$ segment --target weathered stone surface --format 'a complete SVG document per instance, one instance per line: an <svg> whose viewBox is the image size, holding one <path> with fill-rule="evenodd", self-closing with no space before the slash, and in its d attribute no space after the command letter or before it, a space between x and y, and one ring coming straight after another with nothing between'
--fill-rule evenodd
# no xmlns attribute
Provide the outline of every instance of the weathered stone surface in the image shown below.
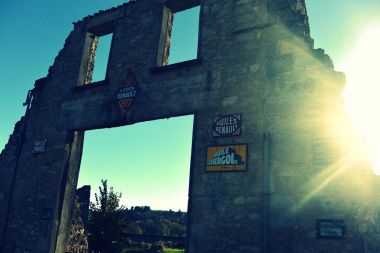
<svg viewBox="0 0 380 253"><path fill-rule="evenodd" d="M21 144L22 140L25 117L23 117L20 121L16 123L13 134L9 138L9 140L5 147L2 151L0 155L0 172L2 176L0 176L0 232L0 238L3 238L4 228L9 211L8 206L12 189L12 185L14 182L15 172L16 174L15 168L18 156L19 148Z"/></svg>
<svg viewBox="0 0 380 253"><path fill-rule="evenodd" d="M91 187L90 185L86 185L76 190L76 194L78 198L78 202L80 206L80 213L83 224L85 229L87 229L88 222L89 216L90 201Z"/></svg>
<svg viewBox="0 0 380 253"><path fill-rule="evenodd" d="M310 37L306 8L303 0L202 0L198 59L174 65L167 65L171 26L171 13L198 4L196 0L137 0L87 17L75 23L73 29L49 70L47 77L37 81L33 93L34 97L25 130L25 140L20 143L20 122L0 156L0 229L2 252L62 253L66 250L83 145L83 132L90 129L120 126L151 120L190 114L195 114L189 199L188 253L240 253L265 252L263 242L267 237L271 252L317 253L324 252L377 252L379 243L379 181L372 175L364 152L359 154L360 140L355 137L343 112L341 92L344 86L344 75L334 71L332 61L324 51L313 48L313 41ZM206 150L208 146L236 144L245 142L248 146L247 171L206 173ZM100 36L113 31L113 39L106 80L90 84L94 45L92 36ZM242 114L242 132L240 136L224 138L212 138L212 122L215 115ZM121 113L115 97L129 71L134 74L140 90L127 114ZM346 231L345 240L324 240L316 236L316 219L344 219ZM36 155L31 152L34 140L48 138L46 153ZM268 150L263 135L270 140Z"/></svg>
<svg viewBox="0 0 380 253"><path fill-rule="evenodd" d="M67 252L79 252L83 253L88 252L88 237L87 233L88 233L85 228L85 224L82 218L81 207L80 200L78 196L77 196L75 200L73 211L70 228L70 232L67 245Z"/></svg>

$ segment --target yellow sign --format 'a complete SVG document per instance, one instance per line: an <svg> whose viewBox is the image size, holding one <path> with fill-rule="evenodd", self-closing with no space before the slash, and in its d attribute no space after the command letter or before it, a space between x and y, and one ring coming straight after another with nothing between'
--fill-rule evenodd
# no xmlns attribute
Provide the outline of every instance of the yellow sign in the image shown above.
<svg viewBox="0 0 380 253"><path fill-rule="evenodd" d="M212 146L207 148L207 152L206 171L210 172L219 171L245 171L247 168L247 144L238 144L234 145Z"/></svg>

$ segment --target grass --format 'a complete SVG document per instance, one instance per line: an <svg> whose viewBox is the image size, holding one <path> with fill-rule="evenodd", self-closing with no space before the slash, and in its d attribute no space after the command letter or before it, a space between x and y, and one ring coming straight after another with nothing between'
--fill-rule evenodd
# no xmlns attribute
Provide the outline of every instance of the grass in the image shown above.
<svg viewBox="0 0 380 253"><path fill-rule="evenodd" d="M184 249L177 249L165 248L164 251L164 253L184 253Z"/></svg>
<svg viewBox="0 0 380 253"><path fill-rule="evenodd" d="M123 253L136 253L141 251L145 251L147 249L143 249L135 248L133 249L131 248L127 249L124 249L120 252ZM184 249L179 249L165 248L164 251L164 253L184 253Z"/></svg>

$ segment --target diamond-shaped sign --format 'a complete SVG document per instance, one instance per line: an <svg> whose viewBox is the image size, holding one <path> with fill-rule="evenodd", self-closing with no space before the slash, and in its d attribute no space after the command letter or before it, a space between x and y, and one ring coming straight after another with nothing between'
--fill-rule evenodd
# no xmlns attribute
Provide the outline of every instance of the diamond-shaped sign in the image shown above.
<svg viewBox="0 0 380 253"><path fill-rule="evenodd" d="M139 88L136 80L132 72L128 72L125 76L123 80L122 85L118 90L116 96L117 101L123 115L127 113L139 91Z"/></svg>

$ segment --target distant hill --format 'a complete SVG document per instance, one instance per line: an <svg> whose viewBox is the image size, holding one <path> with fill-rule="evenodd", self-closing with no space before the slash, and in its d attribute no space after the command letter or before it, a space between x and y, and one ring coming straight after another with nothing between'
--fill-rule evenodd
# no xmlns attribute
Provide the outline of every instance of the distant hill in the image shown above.
<svg viewBox="0 0 380 253"><path fill-rule="evenodd" d="M133 207L125 211L125 215L127 223L127 228L125 232L132 234L139 234L160 236L185 237L186 233L187 212L175 211L170 210L168 211L159 211L151 210L149 206L143 206L141 207Z"/></svg>

